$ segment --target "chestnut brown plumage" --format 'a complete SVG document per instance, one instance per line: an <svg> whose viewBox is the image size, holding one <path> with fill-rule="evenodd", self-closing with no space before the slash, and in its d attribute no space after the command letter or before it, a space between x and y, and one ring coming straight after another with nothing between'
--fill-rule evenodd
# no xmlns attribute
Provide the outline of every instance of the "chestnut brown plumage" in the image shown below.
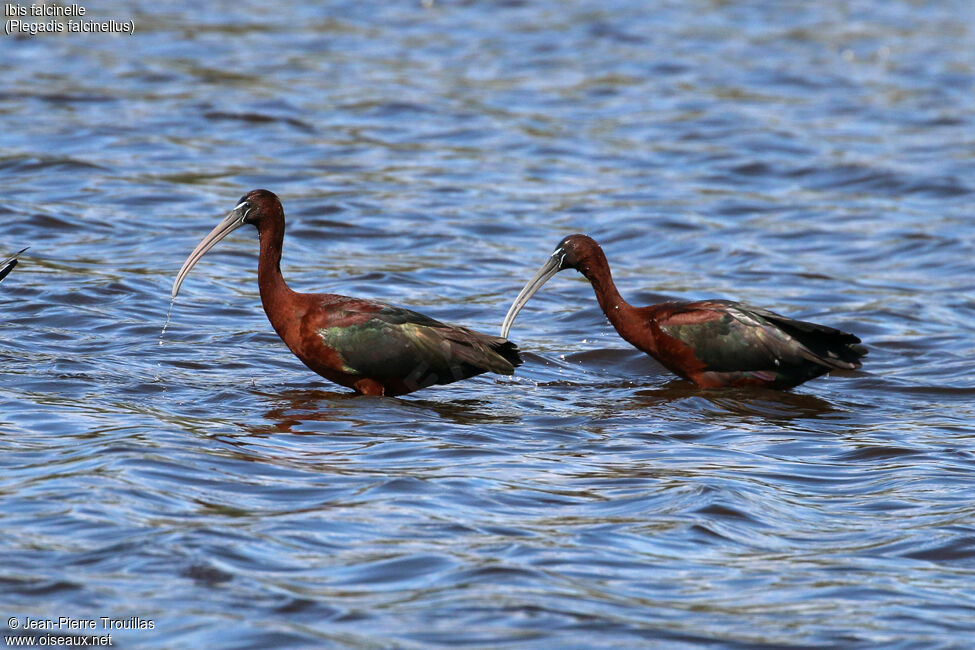
<svg viewBox="0 0 975 650"><path fill-rule="evenodd" d="M257 227L260 243L258 281L263 307L273 328L294 354L311 369L329 380L364 394L393 396L405 394L435 384L446 384L490 371L510 375L521 362L517 347L506 339L443 323L413 311L379 302L333 294L307 294L295 292L286 284L280 270L285 224L283 207L275 194L266 190L253 190L240 199L236 207L190 254L175 280L172 292L174 300L185 277L198 260L222 238L246 223Z"/></svg>
<svg viewBox="0 0 975 650"><path fill-rule="evenodd" d="M606 257L599 244L586 235L575 234L564 238L534 278L527 283L513 303L502 325L501 336L506 337L517 314L545 282L561 270L575 268L590 281L601 308L622 338L654 358L669 370L701 387L746 386L790 388L835 369L853 370L861 367L860 358L868 352L856 336L830 327L789 318L770 311L726 300L710 300L691 302L668 302L641 308L631 306L620 295L613 281Z"/></svg>

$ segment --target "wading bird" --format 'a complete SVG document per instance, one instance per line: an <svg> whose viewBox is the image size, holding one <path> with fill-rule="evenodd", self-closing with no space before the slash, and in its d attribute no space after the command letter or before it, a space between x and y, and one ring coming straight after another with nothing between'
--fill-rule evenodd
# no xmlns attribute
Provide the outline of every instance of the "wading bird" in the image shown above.
<svg viewBox="0 0 975 650"><path fill-rule="evenodd" d="M726 300L710 300L690 302L669 302L638 308L624 301L614 284L606 257L598 243L586 235L574 234L563 239L548 260L517 296L503 322L501 334L505 338L517 314L546 281L560 271L575 268L591 283L600 306L620 336L632 345L651 356L672 372L702 388L733 386L760 386L776 388L790 388L835 369L851 370L862 367L859 359L868 352L856 336L830 327L793 319L765 310Z"/></svg>
<svg viewBox="0 0 975 650"><path fill-rule="evenodd" d="M0 281L2 281L13 269L18 263L17 257L30 247L26 247L13 255L0 262Z"/></svg>
<svg viewBox="0 0 975 650"><path fill-rule="evenodd" d="M178 273L171 293L174 300L185 277L198 260L219 241L244 224L255 225L259 234L260 247L258 281L263 307L273 328L294 354L312 370L331 381L368 395L401 395L435 384L447 384L489 371L510 376L521 361L516 345L506 339L443 323L413 311L379 302L333 294L307 294L295 292L288 287L279 268L285 229L284 210L277 196L268 190L253 190L241 198L236 207L193 250Z"/></svg>

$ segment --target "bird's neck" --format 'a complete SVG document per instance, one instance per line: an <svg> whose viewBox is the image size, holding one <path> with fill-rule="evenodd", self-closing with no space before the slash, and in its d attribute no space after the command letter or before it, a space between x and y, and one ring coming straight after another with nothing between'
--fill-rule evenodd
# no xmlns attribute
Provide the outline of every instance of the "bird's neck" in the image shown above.
<svg viewBox="0 0 975 650"><path fill-rule="evenodd" d="M286 283L280 270L284 233L284 220L275 220L265 224L259 229L260 251L258 270L258 281L263 307L272 325L281 337L284 338L282 331L290 326L293 314L296 295Z"/></svg>
<svg viewBox="0 0 975 650"><path fill-rule="evenodd" d="M637 321L635 314L636 309L624 300L616 287L608 262L601 250L597 250L584 261L579 270L590 282L596 295L599 305L610 322L621 336L628 341L640 335L634 328Z"/></svg>

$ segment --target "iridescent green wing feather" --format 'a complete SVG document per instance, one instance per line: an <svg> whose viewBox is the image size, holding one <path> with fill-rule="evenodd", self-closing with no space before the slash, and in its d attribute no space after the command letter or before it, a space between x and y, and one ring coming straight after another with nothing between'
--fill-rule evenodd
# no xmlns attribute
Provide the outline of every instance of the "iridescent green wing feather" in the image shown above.
<svg viewBox="0 0 975 650"><path fill-rule="evenodd" d="M324 344L335 351L342 357L346 372L380 380L384 379L407 378L420 385L449 383L488 371L509 375L520 362L516 347L505 339L481 334L465 328L448 325L413 311L386 305L371 313L361 322L347 326L324 328L317 330Z"/></svg>
<svg viewBox="0 0 975 650"><path fill-rule="evenodd" d="M728 301L709 301L705 303L686 303L684 310L702 310L709 313L696 319L679 318L689 312L675 310L676 317L661 323L661 330L692 348L695 356L709 371L722 372L749 370L783 371L787 368L813 363L824 367L849 369L860 367L859 357L867 353L855 336L824 326L788 318L767 310L748 307Z"/></svg>

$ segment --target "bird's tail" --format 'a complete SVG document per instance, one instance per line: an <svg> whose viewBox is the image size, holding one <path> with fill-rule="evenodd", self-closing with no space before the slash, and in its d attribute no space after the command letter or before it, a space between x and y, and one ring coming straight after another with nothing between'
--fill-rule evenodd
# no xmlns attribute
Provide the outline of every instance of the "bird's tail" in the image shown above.
<svg viewBox="0 0 975 650"><path fill-rule="evenodd" d="M762 316L773 322L802 345L809 354L802 354L809 360L832 368L852 370L862 367L860 359L867 354L868 350L857 336L828 326L793 319L769 312L763 312Z"/></svg>

